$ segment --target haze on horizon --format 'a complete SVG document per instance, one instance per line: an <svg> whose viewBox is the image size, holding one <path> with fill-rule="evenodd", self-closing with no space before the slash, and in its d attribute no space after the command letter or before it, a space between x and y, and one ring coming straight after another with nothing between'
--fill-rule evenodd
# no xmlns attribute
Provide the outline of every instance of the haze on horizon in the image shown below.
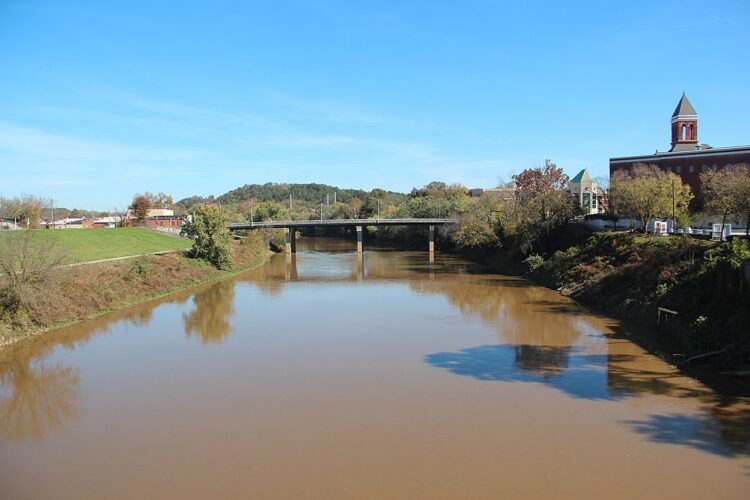
<svg viewBox="0 0 750 500"><path fill-rule="evenodd" d="M0 196L32 194L54 199L57 206L105 209L127 206L136 191L168 192L177 200L192 195L218 195L244 184L272 182L316 182L369 190L375 187L404 192L435 180L486 188L550 157L570 175L586 167L595 176L608 175L608 158L668 149L670 115L684 89L700 115L700 141L717 147L749 144L746 117L750 112L747 88L750 70L744 49L750 44L750 4L742 1L705 2L628 2L611 6L587 3L470 1L462 2L364 2L285 0L274 2L134 2L120 3L1 0L0 13Z"/></svg>

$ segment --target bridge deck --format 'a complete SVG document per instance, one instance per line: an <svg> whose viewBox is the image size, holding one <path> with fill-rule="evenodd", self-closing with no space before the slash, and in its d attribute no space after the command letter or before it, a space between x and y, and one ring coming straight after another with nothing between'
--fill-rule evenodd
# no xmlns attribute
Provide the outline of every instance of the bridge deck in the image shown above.
<svg viewBox="0 0 750 500"><path fill-rule="evenodd" d="M341 226L345 227L362 226L430 225L435 225L456 224L460 220L449 218L403 218L399 219L346 219L312 220L273 221L238 223L233 223L228 225L230 230L240 230L266 228L316 227L329 226Z"/></svg>

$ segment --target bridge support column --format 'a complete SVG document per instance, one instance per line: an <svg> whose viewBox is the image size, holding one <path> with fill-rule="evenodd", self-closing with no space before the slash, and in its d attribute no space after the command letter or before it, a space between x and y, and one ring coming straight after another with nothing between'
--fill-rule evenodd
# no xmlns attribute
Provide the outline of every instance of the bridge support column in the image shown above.
<svg viewBox="0 0 750 500"><path fill-rule="evenodd" d="M431 255L434 251L435 225L430 225L429 227L428 244L428 248Z"/></svg>
<svg viewBox="0 0 750 500"><path fill-rule="evenodd" d="M286 256L285 277L285 281L296 281L298 277L297 273L297 269L296 256L294 253L287 253Z"/></svg>
<svg viewBox="0 0 750 500"><path fill-rule="evenodd" d="M363 226L356 226L357 242L357 253L362 255L363 251Z"/></svg>
<svg viewBox="0 0 750 500"><path fill-rule="evenodd" d="M362 281L364 277L364 257L362 253L358 253L357 256L357 281Z"/></svg>
<svg viewBox="0 0 750 500"><path fill-rule="evenodd" d="M285 249L287 254L296 253L296 227L288 227L284 228L285 234Z"/></svg>

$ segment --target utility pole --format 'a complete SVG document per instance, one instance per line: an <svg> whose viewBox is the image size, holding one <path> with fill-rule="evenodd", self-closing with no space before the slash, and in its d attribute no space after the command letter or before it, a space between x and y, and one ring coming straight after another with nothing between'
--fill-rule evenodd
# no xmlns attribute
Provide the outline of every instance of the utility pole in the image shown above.
<svg viewBox="0 0 750 500"><path fill-rule="evenodd" d="M320 219L322 222L323 218L323 202L321 198L320 205Z"/></svg>
<svg viewBox="0 0 750 500"><path fill-rule="evenodd" d="M330 196L328 193L326 196L326 206L329 207L330 207Z"/></svg>
<svg viewBox="0 0 750 500"><path fill-rule="evenodd" d="M335 190L334 195L334 204L336 204L337 200L337 193Z"/></svg>
<svg viewBox="0 0 750 500"><path fill-rule="evenodd" d="M292 194L290 191L289 198L289 209L292 210Z"/></svg>
<svg viewBox="0 0 750 500"><path fill-rule="evenodd" d="M50 202L52 210L52 229L55 229L55 224L54 205L54 200L50 199Z"/></svg>
<svg viewBox="0 0 750 500"><path fill-rule="evenodd" d="M253 224L253 200L254 199L250 198L250 212L251 224Z"/></svg>

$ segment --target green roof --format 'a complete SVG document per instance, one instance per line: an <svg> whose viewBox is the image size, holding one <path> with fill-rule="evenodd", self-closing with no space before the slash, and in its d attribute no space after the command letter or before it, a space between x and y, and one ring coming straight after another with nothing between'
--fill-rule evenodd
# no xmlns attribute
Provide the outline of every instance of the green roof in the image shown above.
<svg viewBox="0 0 750 500"><path fill-rule="evenodd" d="M585 172L586 172L586 169L583 169L574 177L568 182L573 183L581 183L583 177Z"/></svg>
<svg viewBox="0 0 750 500"><path fill-rule="evenodd" d="M672 116L673 118L677 116L684 115L697 115L697 113L688 99L685 93L683 92L682 96Z"/></svg>

